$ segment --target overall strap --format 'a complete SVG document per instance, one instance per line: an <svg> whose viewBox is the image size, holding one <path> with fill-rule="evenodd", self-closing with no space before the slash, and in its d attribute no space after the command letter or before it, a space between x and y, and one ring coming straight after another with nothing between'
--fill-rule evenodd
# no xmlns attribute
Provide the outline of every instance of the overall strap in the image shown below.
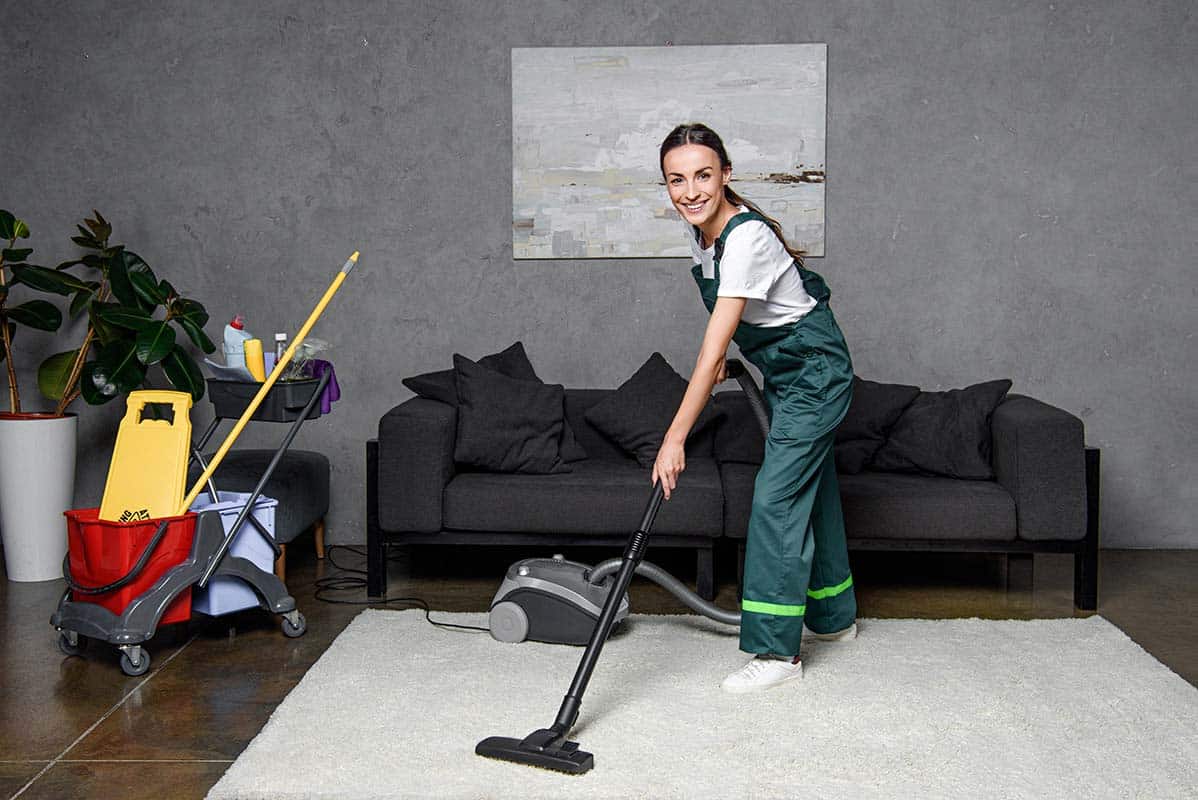
<svg viewBox="0 0 1198 800"><path fill-rule="evenodd" d="M766 222L763 216L753 211L747 211L736 214L728 221L714 244L714 278L719 281L720 273L719 265L724 250L726 239L733 230L741 224L753 220Z"/></svg>

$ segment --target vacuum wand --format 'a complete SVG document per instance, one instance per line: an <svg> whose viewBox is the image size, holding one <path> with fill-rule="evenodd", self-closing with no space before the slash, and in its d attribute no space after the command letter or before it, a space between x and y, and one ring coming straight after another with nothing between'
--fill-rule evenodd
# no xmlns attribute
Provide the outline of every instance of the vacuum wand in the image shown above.
<svg viewBox="0 0 1198 800"><path fill-rule="evenodd" d="M664 497L662 484L657 482L647 505L640 525L629 541L623 557L623 562L605 602L572 682L552 726L534 731L522 740L508 737L490 737L478 743L475 752L479 755L576 774L588 772L594 765L593 754L578 749L578 743L566 740L578 716L582 697L603 647L613 627L615 615L638 564L643 557L652 524Z"/></svg>
<svg viewBox="0 0 1198 800"><path fill-rule="evenodd" d="M664 497L664 489L658 481L643 516L641 523L626 547L623 563L605 603L570 688L562 703L554 726L562 728L563 737L567 735L577 718L579 705L604 644L609 636L620 601L626 592L636 568L643 558L650 529Z"/></svg>

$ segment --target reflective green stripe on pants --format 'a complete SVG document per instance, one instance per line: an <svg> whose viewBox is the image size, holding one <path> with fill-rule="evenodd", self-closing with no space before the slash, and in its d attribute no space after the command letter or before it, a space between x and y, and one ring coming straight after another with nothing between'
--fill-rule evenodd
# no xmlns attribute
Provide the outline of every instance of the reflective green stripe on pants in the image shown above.
<svg viewBox="0 0 1198 800"><path fill-rule="evenodd" d="M746 549L740 646L746 653L800 654L803 624L820 633L838 631L851 625L856 616L856 604L849 567L832 448L834 432L811 442L767 440L767 454L757 479ZM794 602L805 597L806 603ZM809 590L810 584L821 588Z"/></svg>

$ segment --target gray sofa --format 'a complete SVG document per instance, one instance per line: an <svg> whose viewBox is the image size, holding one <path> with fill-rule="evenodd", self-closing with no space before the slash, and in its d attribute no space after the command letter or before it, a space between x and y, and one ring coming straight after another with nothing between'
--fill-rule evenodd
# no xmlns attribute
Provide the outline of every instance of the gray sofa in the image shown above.
<svg viewBox="0 0 1198 800"><path fill-rule="evenodd" d="M469 544L578 546L582 544L622 547L638 523L650 490L649 473L584 420L586 410L614 390L566 389L565 415L589 458L572 464L572 473L540 475L460 471L453 461L457 409L440 401L415 397L395 407L380 419L378 437L367 442L368 595L374 598L386 596L386 549L390 545ZM1013 394L1004 398L991 417L993 480L963 480L919 474L866 471L838 475L850 549L993 552L1009 554L1030 565L1031 552L1067 552L1075 554L1074 606L1089 611L1097 608L1099 451L1084 446L1084 429L1078 417L1032 398ZM715 590L715 544L722 539L745 540L754 479L763 451L763 440L744 395L738 391L717 391L714 403L725 414L689 441L687 464L673 499L662 505L649 546L692 548L697 556L697 591L710 600Z"/></svg>

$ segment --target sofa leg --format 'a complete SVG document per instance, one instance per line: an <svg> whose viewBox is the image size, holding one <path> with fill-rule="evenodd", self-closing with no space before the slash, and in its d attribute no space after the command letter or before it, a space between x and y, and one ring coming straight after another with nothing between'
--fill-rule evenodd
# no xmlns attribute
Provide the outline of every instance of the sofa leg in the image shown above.
<svg viewBox="0 0 1198 800"><path fill-rule="evenodd" d="M325 532L325 523L323 517L314 523L314 535L316 554L317 558L321 560L325 559L325 544L324 540Z"/></svg>
<svg viewBox="0 0 1198 800"><path fill-rule="evenodd" d="M377 440L368 440L367 445L366 493L367 561L367 599L385 598L387 589L386 556L386 545L383 533L379 526L377 509L378 497L378 476L377 472L378 444Z"/></svg>
<svg viewBox="0 0 1198 800"><path fill-rule="evenodd" d="M1079 550L1075 553L1074 576L1074 605L1076 609L1084 611L1098 611L1098 601L1099 541L1100 537L1099 522L1100 513L1099 494L1100 464L1100 449L1087 447L1085 453L1086 461L1087 510L1086 534Z"/></svg>
<svg viewBox="0 0 1198 800"><path fill-rule="evenodd" d="M697 592L704 600L711 601L715 599L714 554L712 543L697 549Z"/></svg>
<svg viewBox="0 0 1198 800"><path fill-rule="evenodd" d="M1031 592L1034 584L1034 554L1027 552L1005 553L1005 589L1008 593L1013 592Z"/></svg>

